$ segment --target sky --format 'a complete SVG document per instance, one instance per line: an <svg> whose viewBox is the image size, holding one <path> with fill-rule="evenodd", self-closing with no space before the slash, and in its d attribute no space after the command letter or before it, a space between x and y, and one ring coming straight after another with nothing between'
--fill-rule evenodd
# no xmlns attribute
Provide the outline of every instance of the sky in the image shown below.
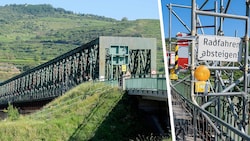
<svg viewBox="0 0 250 141"><path fill-rule="evenodd" d="M103 16L120 20L124 17L128 18L128 20L145 19L159 19L158 12L158 7L157 0L90 0L64 0L66 1L60 0L0 0L0 6L3 6L7 4L51 4L53 7L58 8L62 8L66 10L72 11L76 13L87 14L92 14L96 15Z"/></svg>
<svg viewBox="0 0 250 141"><path fill-rule="evenodd" d="M161 0L162 4L162 11L163 15L164 27L165 37L169 38L169 34L173 37L175 36L177 32L191 33L177 20L177 18L176 17L172 15L172 23L169 23L169 11L166 5L171 3L172 4L191 6L191 0ZM226 18L224 21L223 29L225 37L226 36L233 36L243 37L245 33L245 22L241 20L230 19ZM237 0L239 1L233 0L235 1L231 1L231 5L229 6L228 13L236 15L245 15L245 0ZM186 8L174 7L173 8L173 9L186 25L191 29L191 9ZM207 16L199 16L200 19L203 26L209 26L214 25L214 18ZM213 9L214 7L214 0L209 0L209 1L204 8L205 9ZM204 28L204 34L210 35L214 35L214 29L212 28ZM205 0L197 0L198 7L199 5L200 7ZM172 25L171 32L170 34L169 32L169 25ZM224 8L226 5L227 0L224 0ZM199 31L199 35L203 33ZM218 2L221 0L217 0Z"/></svg>

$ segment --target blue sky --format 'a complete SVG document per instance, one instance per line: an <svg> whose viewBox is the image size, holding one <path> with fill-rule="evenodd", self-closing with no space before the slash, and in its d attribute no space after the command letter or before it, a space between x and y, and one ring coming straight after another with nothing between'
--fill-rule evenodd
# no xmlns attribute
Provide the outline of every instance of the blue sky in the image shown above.
<svg viewBox="0 0 250 141"><path fill-rule="evenodd" d="M69 10L74 12L77 13L92 14L113 18L120 20L124 17L126 17L130 20L141 19L159 19L158 12L158 7L157 0L90 0L64 0L66 1L60 0L0 0L0 5L3 6L7 4L26 4L24 3L31 4L51 4L53 7L58 8L64 8L65 10Z"/></svg>
<svg viewBox="0 0 250 141"><path fill-rule="evenodd" d="M235 36L235 33L237 33L237 36L241 37L244 36L245 30L245 25L243 21L229 19L225 19L224 23L224 35L227 36ZM166 4L172 3L173 4L186 5L191 6L191 0L161 0L162 2L162 9L164 25L165 36L168 37L169 35L169 29L168 31L169 25L169 11L167 7L166 8ZM231 0L231 5L229 8L228 13L233 14L241 15L245 15L245 0L241 0L235 1L236 0L232 1ZM178 15L190 28L191 30L191 11L192 10L188 9L173 7L174 10ZM188 32L184 26L179 22L175 16L172 16L172 34L171 32L172 37L176 35L177 32ZM200 19L201 19L202 25L213 25L214 21L213 18L206 16L201 16ZM208 4L206 5L205 9L209 9L213 8L214 4L214 0L209 0ZM213 28L206 28L205 30L205 34L209 34L214 35ZM205 2L203 1L199 1L197 0L198 6L202 4L201 2ZM223 1L226 2L228 1L226 0ZM224 6L226 5L226 3L225 4L224 2Z"/></svg>

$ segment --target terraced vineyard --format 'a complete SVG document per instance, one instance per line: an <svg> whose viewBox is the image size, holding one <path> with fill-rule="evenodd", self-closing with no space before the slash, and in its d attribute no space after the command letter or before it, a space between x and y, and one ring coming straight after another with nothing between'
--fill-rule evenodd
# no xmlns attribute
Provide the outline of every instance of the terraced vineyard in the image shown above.
<svg viewBox="0 0 250 141"><path fill-rule="evenodd" d="M48 61L79 46L89 42L101 36L119 36L142 37L157 38L157 46L159 51L157 56L158 58L159 70L164 71L163 63L160 28L159 19L145 19L131 20L123 18L127 20L118 20L102 16L87 14L76 14L70 11L67 11L61 8L53 8L52 6L44 4L46 5L12 5L0 6L0 62L14 65L22 72ZM6 78L0 78L0 80L6 80Z"/></svg>

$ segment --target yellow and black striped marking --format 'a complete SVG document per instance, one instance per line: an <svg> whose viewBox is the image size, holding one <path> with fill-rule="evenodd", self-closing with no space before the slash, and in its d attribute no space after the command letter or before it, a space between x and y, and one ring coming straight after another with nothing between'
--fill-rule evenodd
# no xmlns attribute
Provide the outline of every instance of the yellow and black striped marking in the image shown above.
<svg viewBox="0 0 250 141"><path fill-rule="evenodd" d="M179 47L177 44L175 47L175 64L174 68L170 70L170 79L173 80L177 80L178 79L178 75L176 73L178 69L178 51Z"/></svg>

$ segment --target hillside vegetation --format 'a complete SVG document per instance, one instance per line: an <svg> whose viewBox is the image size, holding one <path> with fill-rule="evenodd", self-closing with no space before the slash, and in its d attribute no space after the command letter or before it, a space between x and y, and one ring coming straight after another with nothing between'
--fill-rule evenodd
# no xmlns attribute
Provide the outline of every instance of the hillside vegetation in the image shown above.
<svg viewBox="0 0 250 141"><path fill-rule="evenodd" d="M86 14L76 14L70 11L67 11L61 8L54 8L50 5L43 4L45 5L12 5L0 6L0 62L3 63L13 64L22 71L26 71L26 70L50 60L77 47L101 36L125 36L157 38L158 54L159 66L158 70L163 70L162 51L160 33L160 27L159 20L149 19L141 19L130 21L126 17L121 20L118 20L101 16Z"/></svg>
<svg viewBox="0 0 250 141"><path fill-rule="evenodd" d="M127 95L122 91L117 88L106 85L102 83L95 83L90 82L79 85L62 96L56 99L47 105L41 110L36 113L29 115L20 117L19 119L15 120L8 119L4 121L0 121L0 140L7 141L32 141L36 140L57 141L83 141L87 140L100 141L100 140L107 141L127 141L132 139L136 139L139 135L150 136L151 129L145 121L145 116L140 116L141 114L136 109L133 103L133 100L129 99ZM152 136L151 138L161 138Z"/></svg>

